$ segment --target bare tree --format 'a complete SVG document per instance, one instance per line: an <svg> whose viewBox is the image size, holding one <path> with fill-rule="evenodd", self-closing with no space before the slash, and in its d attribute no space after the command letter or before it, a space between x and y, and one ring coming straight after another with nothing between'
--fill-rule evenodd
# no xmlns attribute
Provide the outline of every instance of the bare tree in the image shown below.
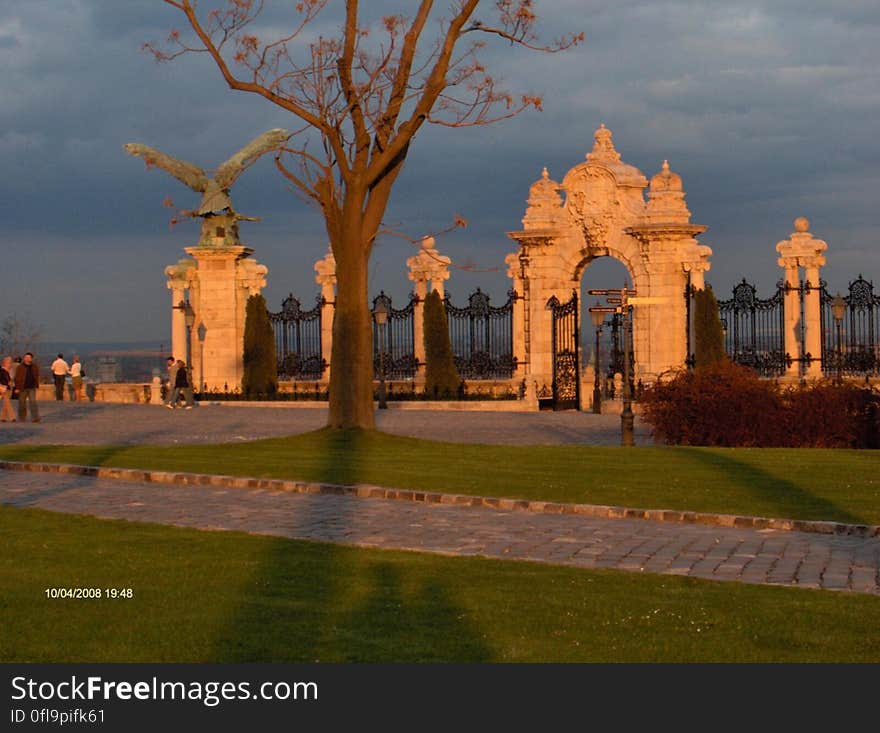
<svg viewBox="0 0 880 733"><path fill-rule="evenodd" d="M28 351L35 352L41 339L41 328L35 324L29 314L13 312L5 316L0 324L0 356L12 355L19 356Z"/></svg>
<svg viewBox="0 0 880 733"><path fill-rule="evenodd" d="M337 265L337 284L331 365L329 426L374 428L372 393L373 369L367 282L369 258L395 184L415 135L426 122L455 128L486 125L541 106L539 97L524 95L515 97L499 88L478 57L489 39L541 51L558 51L582 41L583 34L569 35L549 44L540 43L534 33L536 18L533 0L453 0L438 11L433 0L410 0L406 5L413 16L389 15L374 23L363 19L358 0L339 0L345 11L337 36L318 35L319 17L331 0L302 0L289 4L292 16L286 30L269 37L271 26L256 28L267 0L161 0L186 17L187 33L173 29L165 46L146 45L158 60L170 60L187 53L207 53L230 88L262 97L297 117L302 124L275 163L282 173L301 194L321 209ZM481 6L491 8L489 21L476 17ZM437 33L425 31L431 24Z"/></svg>

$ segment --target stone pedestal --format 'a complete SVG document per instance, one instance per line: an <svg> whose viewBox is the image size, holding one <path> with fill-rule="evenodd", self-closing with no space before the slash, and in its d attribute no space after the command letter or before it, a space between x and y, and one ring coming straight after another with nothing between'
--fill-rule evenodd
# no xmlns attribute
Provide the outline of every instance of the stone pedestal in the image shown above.
<svg viewBox="0 0 880 733"><path fill-rule="evenodd" d="M185 250L192 258L165 269L169 278L168 286L172 291L172 353L175 358L186 360L188 351L195 385L219 390L240 388L243 369L243 346L245 313L247 298L253 294L258 294L265 285L266 267L249 258L253 250L240 245L228 246L194 246ZM187 334L184 310L176 306L188 302L195 316L192 334ZM204 334L204 342L198 337Z"/></svg>

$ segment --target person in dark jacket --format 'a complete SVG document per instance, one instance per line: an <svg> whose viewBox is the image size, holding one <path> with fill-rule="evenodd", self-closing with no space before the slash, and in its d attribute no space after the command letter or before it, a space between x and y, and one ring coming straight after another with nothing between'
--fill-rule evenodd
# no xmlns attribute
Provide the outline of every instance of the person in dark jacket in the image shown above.
<svg viewBox="0 0 880 733"><path fill-rule="evenodd" d="M175 406L180 398L184 398L186 403L185 409L192 409L193 405L192 392L190 389L188 374L188 369L182 360L177 360L177 371L175 377L175 394L173 402Z"/></svg>
<svg viewBox="0 0 880 733"><path fill-rule="evenodd" d="M14 382L19 398L18 420L23 422L27 420L28 402L30 404L34 422L40 422L39 411L36 397L39 386L39 366L34 362L32 352L27 352L15 371Z"/></svg>

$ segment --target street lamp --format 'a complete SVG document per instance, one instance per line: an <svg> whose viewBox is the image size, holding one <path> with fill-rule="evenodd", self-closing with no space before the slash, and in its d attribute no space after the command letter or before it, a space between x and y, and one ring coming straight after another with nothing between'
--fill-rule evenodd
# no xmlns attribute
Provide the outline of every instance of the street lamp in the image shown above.
<svg viewBox="0 0 880 733"><path fill-rule="evenodd" d="M191 349L192 331L195 321L195 313L189 301L181 300L173 309L183 311L187 335L186 344L186 362L189 366L191 359Z"/></svg>
<svg viewBox="0 0 880 733"><path fill-rule="evenodd" d="M388 317L388 309L384 299L380 298L375 304L373 312L373 317L377 328L379 344L379 379L380 377L378 409L387 409L384 354L385 348L384 343L385 327Z"/></svg>
<svg viewBox="0 0 880 733"><path fill-rule="evenodd" d="M203 392L205 387L204 380L204 346L207 330L203 322L200 322L197 330L197 334L200 345L200 386L199 393Z"/></svg>
<svg viewBox="0 0 880 733"><path fill-rule="evenodd" d="M842 296L838 293L832 301L832 314L835 321L836 329L836 380L837 384L842 384L842 360L841 337L841 330L842 322L845 316L846 308L846 302Z"/></svg>
<svg viewBox="0 0 880 733"><path fill-rule="evenodd" d="M600 337L605 318L605 313L595 310L591 310L590 314L593 325L596 331L595 342L595 373L593 393L593 413L597 414L601 414L600 363ZM601 305L597 299L596 304L597 308Z"/></svg>
<svg viewBox="0 0 880 733"><path fill-rule="evenodd" d="M632 313L631 308L624 298L623 311L624 367L623 402L621 417L621 444L625 447L634 447L634 416L631 403L632 395L631 390L630 361L632 329Z"/></svg>

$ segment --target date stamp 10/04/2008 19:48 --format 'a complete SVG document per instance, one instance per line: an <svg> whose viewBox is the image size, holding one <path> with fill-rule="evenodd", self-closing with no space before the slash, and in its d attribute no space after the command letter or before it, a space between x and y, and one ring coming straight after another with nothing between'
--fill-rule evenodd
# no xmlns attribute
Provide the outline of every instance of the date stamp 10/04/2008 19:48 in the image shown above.
<svg viewBox="0 0 880 733"><path fill-rule="evenodd" d="M50 599L132 599L134 596L133 588L128 587L50 587L44 589L45 596Z"/></svg>

